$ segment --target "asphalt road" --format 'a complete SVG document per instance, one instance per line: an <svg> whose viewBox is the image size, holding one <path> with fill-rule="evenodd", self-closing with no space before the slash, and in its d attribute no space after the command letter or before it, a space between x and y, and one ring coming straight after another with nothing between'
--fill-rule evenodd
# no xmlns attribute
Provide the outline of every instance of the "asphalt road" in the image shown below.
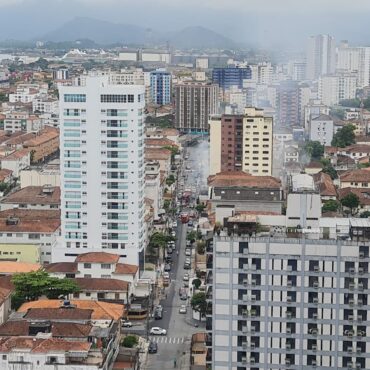
<svg viewBox="0 0 370 370"><path fill-rule="evenodd" d="M167 298L161 301L163 308L163 318L160 320L155 320L150 323L150 327L158 326L167 330L167 336L150 336L150 340L154 341L158 343L158 354L149 354L146 369L173 369L176 358L177 368L181 368L186 356L189 357L191 335L198 330L194 325L196 323L191 318L190 302L180 300L179 293L179 289L183 284L183 276L186 271L192 276L191 270L184 270L183 266L185 259L185 252L187 225L178 224L177 231L177 237L176 248L179 252L178 257L174 251L173 258L172 269L170 273L171 280L171 284L166 290ZM187 314L180 314L179 309L182 304L186 304L188 308ZM186 355L182 355L185 351Z"/></svg>

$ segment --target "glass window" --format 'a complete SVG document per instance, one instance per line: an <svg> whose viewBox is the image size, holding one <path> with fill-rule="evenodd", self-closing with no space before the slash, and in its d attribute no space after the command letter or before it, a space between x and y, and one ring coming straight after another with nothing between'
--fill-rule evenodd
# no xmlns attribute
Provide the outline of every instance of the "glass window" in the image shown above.
<svg viewBox="0 0 370 370"><path fill-rule="evenodd" d="M84 268L89 269L91 268L91 263L84 263Z"/></svg>
<svg viewBox="0 0 370 370"><path fill-rule="evenodd" d="M84 94L65 94L64 97L64 102L86 102L86 95Z"/></svg>

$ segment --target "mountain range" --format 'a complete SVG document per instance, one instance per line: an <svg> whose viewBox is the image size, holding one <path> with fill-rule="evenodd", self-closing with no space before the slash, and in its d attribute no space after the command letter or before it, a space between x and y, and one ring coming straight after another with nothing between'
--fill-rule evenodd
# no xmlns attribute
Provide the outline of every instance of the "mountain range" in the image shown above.
<svg viewBox="0 0 370 370"><path fill-rule="evenodd" d="M54 42L73 41L83 39L89 39L101 45L115 44L128 45L155 45L168 43L172 46L183 48L230 48L235 47L235 42L209 29L202 27L188 27L178 31L165 33L152 29L130 24L124 24L116 23L83 17L77 17L65 23L56 29L41 36L37 40Z"/></svg>

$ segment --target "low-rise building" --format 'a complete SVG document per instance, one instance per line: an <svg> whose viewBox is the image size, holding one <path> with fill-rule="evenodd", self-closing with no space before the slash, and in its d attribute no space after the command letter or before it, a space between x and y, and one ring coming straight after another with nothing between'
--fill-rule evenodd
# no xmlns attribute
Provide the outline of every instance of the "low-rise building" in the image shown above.
<svg viewBox="0 0 370 370"><path fill-rule="evenodd" d="M42 266L39 264L23 262L15 261L5 261L1 260L0 263L0 274L1 276L6 275L12 275L18 273L26 273L39 270Z"/></svg>
<svg viewBox="0 0 370 370"><path fill-rule="evenodd" d="M356 169L358 170L354 170L348 171L340 175L340 187L341 189L346 188L363 188L370 189L370 170L366 169Z"/></svg>
<svg viewBox="0 0 370 370"><path fill-rule="evenodd" d="M60 209L60 188L47 185L42 186L28 186L9 194L1 200L0 205L0 209L2 210L18 208L24 209L43 210Z"/></svg>
<svg viewBox="0 0 370 370"><path fill-rule="evenodd" d="M13 172L13 176L19 178L20 174L20 172L30 166L30 151L27 149L20 149L2 158L1 159L1 165L2 169L7 169L12 171Z"/></svg>
<svg viewBox="0 0 370 370"><path fill-rule="evenodd" d="M281 214L284 199L283 192L280 180L271 176L253 176L247 173L240 171L235 172L223 172L208 177L209 196L211 207L210 212L216 214L216 221L223 223L224 219L238 212L247 211L265 211L277 214Z"/></svg>
<svg viewBox="0 0 370 370"><path fill-rule="evenodd" d="M52 250L55 245L60 232L60 211L56 210L48 210L14 209L9 209L0 212L0 250L1 252L0 259L4 259L17 260L22 257L21 252L16 249L21 247L21 251L28 246L39 248L40 259L27 261L23 260L23 262L41 263L45 264L51 262L51 255ZM29 249L33 256L35 252L34 249Z"/></svg>

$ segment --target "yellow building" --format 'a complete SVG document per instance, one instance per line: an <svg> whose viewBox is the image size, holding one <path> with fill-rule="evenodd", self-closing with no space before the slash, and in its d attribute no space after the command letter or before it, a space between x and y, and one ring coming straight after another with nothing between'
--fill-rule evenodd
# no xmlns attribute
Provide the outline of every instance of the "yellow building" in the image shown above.
<svg viewBox="0 0 370 370"><path fill-rule="evenodd" d="M35 264L40 264L40 248L38 245L30 244L11 244L5 243L7 244L0 244L0 260L14 261L21 262L25 262Z"/></svg>

